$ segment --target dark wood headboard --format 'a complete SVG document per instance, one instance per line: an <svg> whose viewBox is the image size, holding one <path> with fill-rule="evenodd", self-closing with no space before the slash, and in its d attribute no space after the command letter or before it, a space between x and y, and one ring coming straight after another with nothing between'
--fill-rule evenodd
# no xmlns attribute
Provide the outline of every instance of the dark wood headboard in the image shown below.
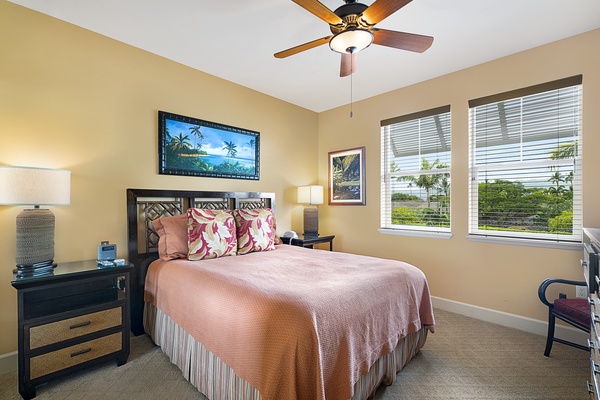
<svg viewBox="0 0 600 400"><path fill-rule="evenodd" d="M135 189L127 189L128 260L135 265L135 272L132 279L131 308L131 328L133 333L137 335L144 333L143 324L143 304L144 284L149 263L158 258L158 236L151 222L156 219L186 213L188 208L222 209L240 209L271 208L275 212L275 194L262 192L222 192L179 190Z"/></svg>

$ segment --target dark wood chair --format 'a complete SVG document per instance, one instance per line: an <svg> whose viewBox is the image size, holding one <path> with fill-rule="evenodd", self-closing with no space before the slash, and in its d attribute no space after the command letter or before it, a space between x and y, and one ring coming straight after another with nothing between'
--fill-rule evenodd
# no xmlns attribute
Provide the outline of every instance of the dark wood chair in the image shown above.
<svg viewBox="0 0 600 400"><path fill-rule="evenodd" d="M555 329L555 323L557 318L585 332L590 332L591 318L591 309L588 299L574 298L567 298L565 294L560 293L559 298L550 303L546 296L546 289L553 284L560 284L578 286L587 286L586 282L583 282L554 278L544 280L538 290L538 295L540 299L549 309L548 318L548 330L546 346L544 355L548 357L552 348L553 342L557 342L583 350L589 351L588 347L562 339L554 337Z"/></svg>

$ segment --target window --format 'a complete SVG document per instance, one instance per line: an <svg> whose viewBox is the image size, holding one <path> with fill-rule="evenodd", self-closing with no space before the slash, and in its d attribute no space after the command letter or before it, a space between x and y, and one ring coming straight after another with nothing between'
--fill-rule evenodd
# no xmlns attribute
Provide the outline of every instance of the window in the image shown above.
<svg viewBox="0 0 600 400"><path fill-rule="evenodd" d="M450 168L451 156L450 105L438 108L382 121L381 126L382 160L381 205L381 232L417 235L447 234L450 238Z"/></svg>
<svg viewBox="0 0 600 400"><path fill-rule="evenodd" d="M469 238L474 240L517 239L517 243L521 242L550 245L581 242L582 220L581 139L581 93L582 75L519 90L470 101L470 140L469 163L470 170L469 217Z"/></svg>

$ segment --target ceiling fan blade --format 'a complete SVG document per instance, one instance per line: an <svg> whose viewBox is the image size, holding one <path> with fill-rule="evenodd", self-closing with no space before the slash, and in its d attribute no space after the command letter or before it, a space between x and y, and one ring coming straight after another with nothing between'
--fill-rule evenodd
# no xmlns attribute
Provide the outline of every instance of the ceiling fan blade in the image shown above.
<svg viewBox="0 0 600 400"><path fill-rule="evenodd" d="M332 25L336 25L343 22L340 17L335 14L328 8L317 0L291 0L319 18Z"/></svg>
<svg viewBox="0 0 600 400"><path fill-rule="evenodd" d="M373 43L384 46L405 50L421 53L427 50L432 45L434 38L430 36L421 35L410 33L393 31L382 29L373 29L374 39Z"/></svg>
<svg viewBox="0 0 600 400"><path fill-rule="evenodd" d="M377 0L366 9L362 14L367 23L373 25L378 23L392 14L412 1L413 0Z"/></svg>
<svg viewBox="0 0 600 400"><path fill-rule="evenodd" d="M340 77L348 76L356 72L356 68L357 54L359 53L345 53L341 54L341 58Z"/></svg>
<svg viewBox="0 0 600 400"><path fill-rule="evenodd" d="M329 42L333 35L314 40L291 48L274 54L275 58L285 58L292 55L305 51Z"/></svg>

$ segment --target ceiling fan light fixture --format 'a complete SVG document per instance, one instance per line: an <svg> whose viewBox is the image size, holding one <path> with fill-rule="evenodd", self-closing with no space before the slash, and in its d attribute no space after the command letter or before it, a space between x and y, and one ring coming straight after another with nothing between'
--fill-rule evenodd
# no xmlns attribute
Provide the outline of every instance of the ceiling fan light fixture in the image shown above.
<svg viewBox="0 0 600 400"><path fill-rule="evenodd" d="M337 34L330 40L329 45L332 50L341 54L358 52L368 47L373 42L374 38L373 34L369 31L365 29L348 29Z"/></svg>

